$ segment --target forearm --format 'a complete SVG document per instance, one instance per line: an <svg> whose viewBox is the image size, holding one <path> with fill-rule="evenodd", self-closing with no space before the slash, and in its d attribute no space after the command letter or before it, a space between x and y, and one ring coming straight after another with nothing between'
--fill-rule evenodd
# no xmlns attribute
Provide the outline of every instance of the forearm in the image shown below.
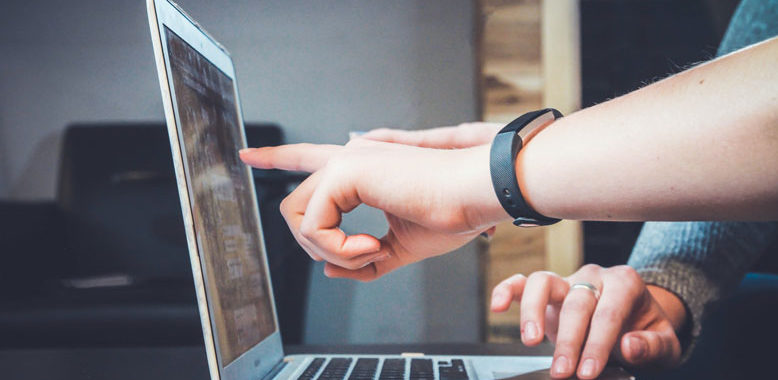
<svg viewBox="0 0 778 380"><path fill-rule="evenodd" d="M570 115L555 122L531 140L519 154L516 165L520 187L530 205L544 215L569 219L606 220L677 220L774 219L778 214L778 95L778 71L774 67L778 59L778 37L696 67L621 97Z"/></svg>

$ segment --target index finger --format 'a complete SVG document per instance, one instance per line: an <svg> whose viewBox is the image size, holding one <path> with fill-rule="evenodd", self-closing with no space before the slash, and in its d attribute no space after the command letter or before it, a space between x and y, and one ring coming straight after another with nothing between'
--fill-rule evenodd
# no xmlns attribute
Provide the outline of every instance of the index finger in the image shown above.
<svg viewBox="0 0 778 380"><path fill-rule="evenodd" d="M272 147L248 148L240 150L240 157L243 162L253 167L263 169L279 169L293 171L302 171L311 173L323 167L333 155L343 149L343 146L338 145L301 143L299 144L290 144Z"/></svg>

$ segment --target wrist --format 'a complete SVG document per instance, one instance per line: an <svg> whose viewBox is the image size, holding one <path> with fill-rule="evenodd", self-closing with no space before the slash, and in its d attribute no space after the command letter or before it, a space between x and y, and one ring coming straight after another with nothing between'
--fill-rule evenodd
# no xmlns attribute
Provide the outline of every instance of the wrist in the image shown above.
<svg viewBox="0 0 778 380"><path fill-rule="evenodd" d="M461 204L465 206L463 210L470 226L475 229L488 228L502 222L512 220L511 216L507 213L500 203L494 191L490 170L490 143L461 150L461 161L458 166L462 171L460 184L451 184L460 188Z"/></svg>
<svg viewBox="0 0 778 380"><path fill-rule="evenodd" d="M681 299L677 295L666 289L655 285L647 285L647 289L656 302L657 302L673 326L676 332L680 332L686 324L687 318L686 308Z"/></svg>

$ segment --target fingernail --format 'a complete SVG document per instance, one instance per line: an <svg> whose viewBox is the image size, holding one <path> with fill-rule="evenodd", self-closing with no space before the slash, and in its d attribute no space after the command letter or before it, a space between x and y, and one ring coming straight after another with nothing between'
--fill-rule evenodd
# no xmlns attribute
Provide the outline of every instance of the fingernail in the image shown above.
<svg viewBox="0 0 778 380"><path fill-rule="evenodd" d="M523 334L526 342L533 341L535 340L538 334L537 327L535 323L532 321L528 321L530 322L525 323L524 331Z"/></svg>
<svg viewBox="0 0 778 380"><path fill-rule="evenodd" d="M640 360L645 356L646 352L646 342L642 339L638 337L628 337L628 345L631 355L633 356L633 360Z"/></svg>
<svg viewBox="0 0 778 380"><path fill-rule="evenodd" d="M253 149L251 148L244 148L239 150L239 154L242 154L250 152Z"/></svg>
<svg viewBox="0 0 778 380"><path fill-rule="evenodd" d="M586 359L583 363L581 369L581 375L585 377L593 377L596 369L596 362L595 360L590 358L591 359Z"/></svg>
<svg viewBox="0 0 778 380"><path fill-rule="evenodd" d="M505 301L506 295L501 292L496 294L492 297L492 302L491 307L493 308L498 306L504 303Z"/></svg>
<svg viewBox="0 0 778 380"><path fill-rule="evenodd" d="M570 363L568 359L564 356L560 356L555 359L553 364L552 369L553 374L558 375L562 375L568 372L570 367Z"/></svg>

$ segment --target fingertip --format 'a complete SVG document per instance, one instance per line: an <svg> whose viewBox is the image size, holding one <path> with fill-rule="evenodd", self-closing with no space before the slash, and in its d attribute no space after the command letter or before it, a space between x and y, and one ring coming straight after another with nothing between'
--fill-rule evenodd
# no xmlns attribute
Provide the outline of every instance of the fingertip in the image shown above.
<svg viewBox="0 0 778 380"><path fill-rule="evenodd" d="M521 331L521 337L524 344L528 346L534 346L540 343L542 340L543 335L542 330L539 326L535 321L526 321Z"/></svg>
<svg viewBox="0 0 778 380"><path fill-rule="evenodd" d="M344 256L351 257L355 257L361 255L375 253L379 252L381 249L381 244L380 240L371 235L363 234L359 234L357 235L352 235L347 237L342 246Z"/></svg>
<svg viewBox="0 0 778 380"><path fill-rule="evenodd" d="M261 150L261 148L250 147L246 147L239 150L239 154L242 156L245 155Z"/></svg>
<svg viewBox="0 0 778 380"><path fill-rule="evenodd" d="M550 373L552 378L559 379L566 379L570 377L574 374L575 367L571 365L570 360L564 355L556 355L553 359L551 368Z"/></svg>
<svg viewBox="0 0 778 380"><path fill-rule="evenodd" d="M577 371L577 375L579 379L595 379L602 371L600 364L593 358L588 358L583 360Z"/></svg>
<svg viewBox="0 0 778 380"><path fill-rule="evenodd" d="M240 160L244 162L244 163L248 163L246 161L250 153L252 148L243 148L245 149L240 149L238 152Z"/></svg>
<svg viewBox="0 0 778 380"><path fill-rule="evenodd" d="M490 305L490 310L493 312L502 312L506 311L507 308L502 305L499 301L496 301L493 299Z"/></svg>
<svg viewBox="0 0 778 380"><path fill-rule="evenodd" d="M331 264L327 263L326 262L323 270L323 274L328 278L335 278L335 274L332 268Z"/></svg>
<svg viewBox="0 0 778 380"><path fill-rule="evenodd" d="M493 292L491 302L491 310L494 312L501 312L505 311L509 308L510 304L510 295L503 290L498 287Z"/></svg>
<svg viewBox="0 0 778 380"><path fill-rule="evenodd" d="M239 150L239 157L244 163L254 167L259 167L263 166L262 162L259 157L259 155L262 151L262 148L244 148Z"/></svg>
<svg viewBox="0 0 778 380"><path fill-rule="evenodd" d="M497 313L501 313L505 312L509 309L508 307L500 306L492 306L491 309L491 311Z"/></svg>
<svg viewBox="0 0 778 380"><path fill-rule="evenodd" d="M635 365L643 363L648 355L649 350L648 343L644 336L640 333L628 333L622 337L620 347L622 356L627 363Z"/></svg>

